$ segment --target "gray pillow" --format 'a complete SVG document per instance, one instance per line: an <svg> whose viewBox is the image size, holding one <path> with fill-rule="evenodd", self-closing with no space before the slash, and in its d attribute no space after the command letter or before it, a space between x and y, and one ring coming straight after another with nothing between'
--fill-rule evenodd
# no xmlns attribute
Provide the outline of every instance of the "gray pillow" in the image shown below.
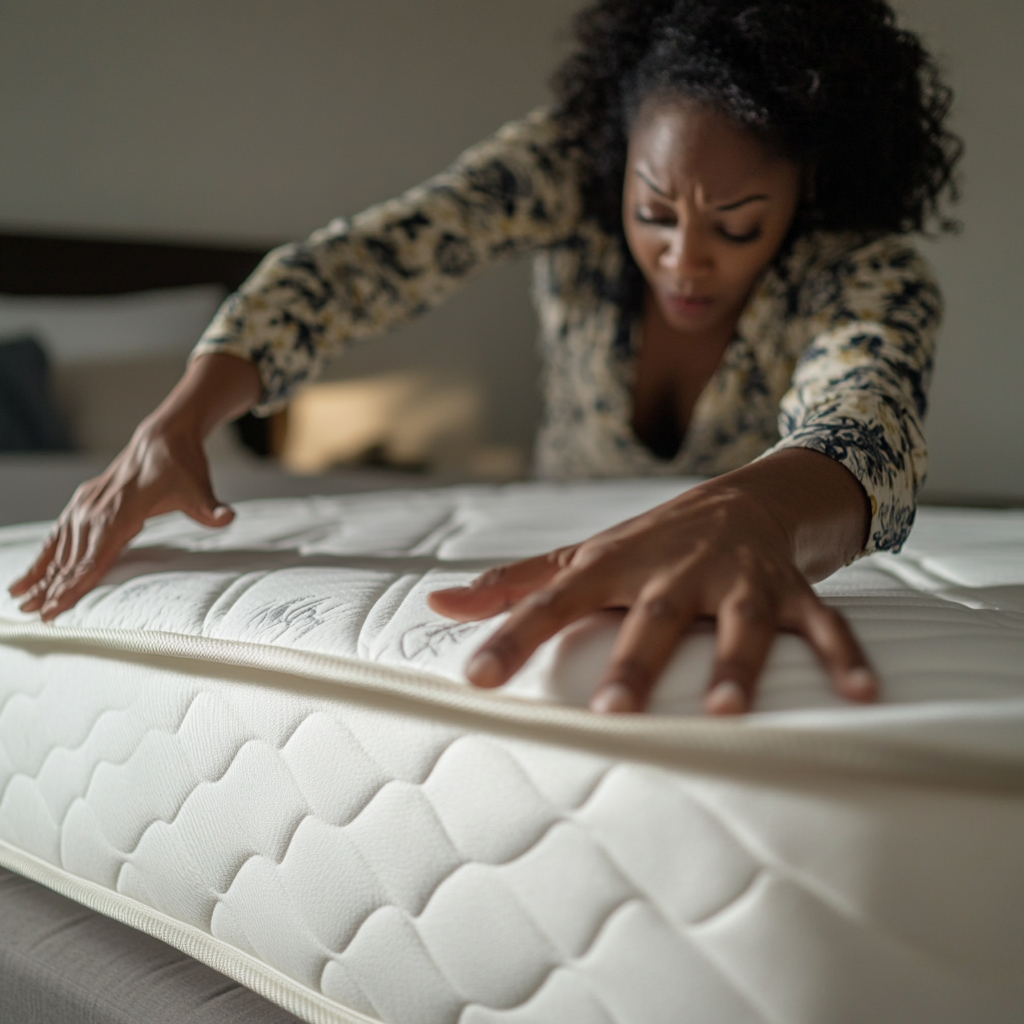
<svg viewBox="0 0 1024 1024"><path fill-rule="evenodd" d="M50 383L50 367L46 352L37 339L27 334L0 340L0 452L66 451L72 448L67 429L53 402Z"/></svg>

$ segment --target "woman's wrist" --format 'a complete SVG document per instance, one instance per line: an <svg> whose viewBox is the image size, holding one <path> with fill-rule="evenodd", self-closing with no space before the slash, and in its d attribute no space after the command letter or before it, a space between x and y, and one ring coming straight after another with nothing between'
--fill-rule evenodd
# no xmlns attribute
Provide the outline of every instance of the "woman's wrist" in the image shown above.
<svg viewBox="0 0 1024 1024"><path fill-rule="evenodd" d="M861 484L845 466L814 450L793 448L783 450L708 482L705 486L735 501L745 503L774 522L785 537L793 563L812 582L826 577L849 562L865 547L871 519L870 504Z"/></svg>
<svg viewBox="0 0 1024 1024"><path fill-rule="evenodd" d="M200 444L221 424L245 414L258 402L262 389L258 372L253 363L236 356L219 354L203 354L191 361L180 381L157 409L140 424L138 431Z"/></svg>

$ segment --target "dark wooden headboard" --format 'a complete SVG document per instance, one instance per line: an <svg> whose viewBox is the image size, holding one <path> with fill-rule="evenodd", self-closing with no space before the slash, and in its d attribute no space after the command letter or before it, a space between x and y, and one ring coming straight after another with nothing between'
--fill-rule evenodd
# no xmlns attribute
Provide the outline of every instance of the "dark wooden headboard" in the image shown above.
<svg viewBox="0 0 1024 1024"><path fill-rule="evenodd" d="M97 295L216 283L231 291L238 288L270 247L248 248L34 234L0 230L0 293L15 295ZM274 444L270 422L247 415L236 423L242 441L258 455L269 455Z"/></svg>
<svg viewBox="0 0 1024 1024"><path fill-rule="evenodd" d="M232 290L238 287L260 260L266 249L198 245L8 232L0 230L0 293L24 295L71 295L112 294L150 289L215 283Z"/></svg>

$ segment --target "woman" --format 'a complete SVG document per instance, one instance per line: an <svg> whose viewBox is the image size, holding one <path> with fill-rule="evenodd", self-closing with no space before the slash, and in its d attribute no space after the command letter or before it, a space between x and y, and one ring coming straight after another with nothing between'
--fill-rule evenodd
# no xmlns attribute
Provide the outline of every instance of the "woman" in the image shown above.
<svg viewBox="0 0 1024 1024"><path fill-rule="evenodd" d="M96 584L148 516L179 509L211 528L228 524L234 514L213 497L201 441L215 426L250 409L272 412L349 340L376 333L439 302L480 265L531 253L546 361L546 414L537 445L538 472L551 477L705 474L710 480L658 508L570 548L485 573L471 587L434 593L434 610L467 621L512 612L468 665L470 682L491 688L508 680L537 646L567 624L602 607L628 608L608 669L591 699L594 711L639 711L682 634L698 615L718 619L717 653L705 703L713 714L745 711L777 629L803 633L847 699L871 701L879 684L845 621L818 601L810 585L863 553L900 548L910 528L927 461L922 425L941 301L924 263L900 236L927 226L948 193L961 145L943 128L951 97L917 38L898 29L884 0L598 0L578 17L579 49L556 77L556 102L465 153L448 171L401 197L273 252L210 324L182 380L103 475L79 488L35 564L10 590L50 621Z"/></svg>

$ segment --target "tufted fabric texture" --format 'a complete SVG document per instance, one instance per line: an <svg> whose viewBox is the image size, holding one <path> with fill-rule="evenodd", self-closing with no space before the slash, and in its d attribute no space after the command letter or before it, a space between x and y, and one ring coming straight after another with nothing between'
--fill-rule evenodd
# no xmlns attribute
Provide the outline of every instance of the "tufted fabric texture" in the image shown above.
<svg viewBox="0 0 1024 1024"><path fill-rule="evenodd" d="M171 947L77 904L20 876L0 870L0 1020L14 1024L178 1024L294 1024L297 1018Z"/></svg>
<svg viewBox="0 0 1024 1024"><path fill-rule="evenodd" d="M48 630L0 603L0 862L164 939L241 981L308 1021L382 1021L395 1024L542 1024L549 1021L837 1023L869 1020L1018 1022L1024 1013L1024 770L1024 514L926 511L905 555L866 558L819 587L850 618L887 682L887 703L867 710L841 707L798 639L783 636L774 649L758 712L742 722L709 723L695 716L712 638L699 632L684 642L659 691L655 715L606 722L577 709L608 650L616 621L602 616L546 646L503 696L471 693L457 681L467 655L492 626L451 626L426 611L424 593L499 561L574 540L677 493L680 485L599 483L247 503L229 531L211 534L174 516L152 523L100 588ZM13 577L38 542L44 527L0 530L0 574Z"/></svg>

